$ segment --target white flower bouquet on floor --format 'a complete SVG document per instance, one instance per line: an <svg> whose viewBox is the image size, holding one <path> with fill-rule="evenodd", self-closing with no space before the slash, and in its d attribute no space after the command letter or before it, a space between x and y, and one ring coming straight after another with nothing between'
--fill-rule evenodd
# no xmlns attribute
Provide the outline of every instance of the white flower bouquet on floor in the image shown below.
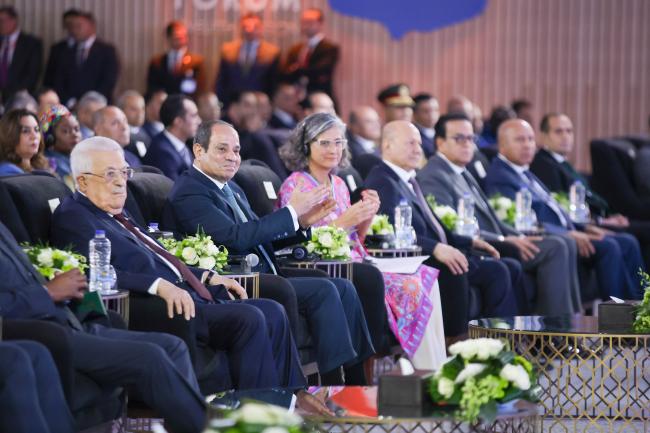
<svg viewBox="0 0 650 433"><path fill-rule="evenodd" d="M211 237L200 230L196 235L186 237L180 241L172 238L162 238L160 241L164 248L183 262L188 265L210 270L221 271L227 263L228 255L228 250L224 245L216 246Z"/></svg>
<svg viewBox="0 0 650 433"><path fill-rule="evenodd" d="M429 384L429 393L433 402L440 405L459 406L454 415L464 421L475 423L480 416L485 422L492 422L496 417L498 404L506 403L516 399L520 399L535 402L539 399L540 389L537 385L537 377L531 363L509 349L508 344L498 339L479 338L458 342L449 347L450 357L432 377Z"/></svg>
<svg viewBox="0 0 650 433"><path fill-rule="evenodd" d="M27 255L32 264L40 274L47 279L51 280L59 273L65 272L75 268L79 269L83 274L88 267L86 257L68 250L64 250L42 245L36 245L22 244L21 246Z"/></svg>
<svg viewBox="0 0 650 433"><path fill-rule="evenodd" d="M350 243L347 232L341 228L330 226L323 226L319 227L313 227L311 233L311 237L307 243L306 247L308 252L317 254L322 258L326 260L349 260L351 257Z"/></svg>
<svg viewBox="0 0 650 433"><path fill-rule="evenodd" d="M289 412L286 408L260 403L248 402L236 410L230 412L226 412L224 418L211 421L208 428L204 433L301 433L309 430L303 426L303 419L299 416Z"/></svg>

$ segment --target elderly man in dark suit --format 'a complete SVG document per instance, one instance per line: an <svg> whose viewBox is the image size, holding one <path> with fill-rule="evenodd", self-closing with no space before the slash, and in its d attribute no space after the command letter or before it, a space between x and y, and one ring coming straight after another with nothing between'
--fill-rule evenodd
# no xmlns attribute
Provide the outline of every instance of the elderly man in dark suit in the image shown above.
<svg viewBox="0 0 650 433"><path fill-rule="evenodd" d="M242 190L231 182L241 163L239 137L232 125L222 121L205 122L200 126L193 147L195 158L194 166L179 178L171 191L163 220L177 232L194 233L199 226L217 242L223 244L234 254L256 253L260 258L261 294L272 298L287 290L295 294L298 309L305 314L315 346L319 367L327 382L340 381L336 376L342 364L346 369L346 384L364 384L365 380L362 363L374 352L359 299L353 286L348 280L305 277L284 279L282 271L275 260L272 242L292 245L306 240L303 229L330 212L334 204L326 199L329 191L324 186L306 194L300 191L293 195L288 206L259 219L251 209Z"/></svg>
<svg viewBox="0 0 650 433"><path fill-rule="evenodd" d="M165 129L153 138L150 146L142 160L144 164L159 168L166 176L174 180L191 166L193 157L189 149L186 145L186 141L194 136L200 122L197 105L188 97L181 94L175 94L167 97L160 107L160 119Z"/></svg>
<svg viewBox="0 0 650 433"><path fill-rule="evenodd" d="M167 41L170 48L167 52L154 57L150 60L147 76L147 94L159 90L163 90L169 94L183 93L189 95L199 94L205 88L204 61L203 56L188 51L188 29L181 21L173 21L167 25L166 30Z"/></svg>
<svg viewBox="0 0 650 433"><path fill-rule="evenodd" d="M262 39L263 24L260 16L253 13L247 13L240 19L241 36L240 40L229 41L224 43L221 48L220 61L216 84L216 93L226 107L230 103L231 95L244 91L262 91L270 96L276 81L279 67L280 55L280 49L275 45Z"/></svg>
<svg viewBox="0 0 650 433"><path fill-rule="evenodd" d="M584 258L592 260L596 269L602 297L612 295L622 298L638 298L640 294L640 283L637 275L638 269L643 268L639 246L634 238L612 236L605 231L589 224L574 224L567 213L551 195L549 190L542 183L529 169L529 165L532 161L536 150L535 135L533 129L526 121L519 119L510 119L503 123L498 130L498 141L499 155L493 159L486 177L486 189L488 194L499 194L513 199L522 188L529 190L532 196L532 207L539 222L548 233L561 235L569 238L576 242L579 255Z"/></svg>
<svg viewBox="0 0 650 433"><path fill-rule="evenodd" d="M58 246L70 245L83 254L88 254L88 244L98 230L104 231L112 246L111 262L116 271L118 284L131 291L162 297L167 304L170 317L176 312L188 320L196 315L196 338L198 343L227 352L231 380L235 388L246 389L277 387L299 387L305 384L285 313L279 304L266 300L246 300L246 291L233 280L218 275L210 270L188 267L169 253L135 224L123 210L126 199L126 181L133 172L126 164L121 147L113 140L102 137L94 137L78 143L71 155L71 163L77 191L62 202L53 215L52 228L52 242ZM234 292L241 300L230 302L228 292Z"/></svg>
<svg viewBox="0 0 650 433"><path fill-rule="evenodd" d="M189 356L188 348L180 339L166 334L133 332L110 328L91 320L88 316L81 323L66 305L71 301L81 299L87 287L85 276L75 269L58 275L47 283L34 268L9 231L0 223L0 273L3 277L0 281L0 309L4 318L47 320L65 327L70 333L73 344L71 358L75 369L81 371L102 386L109 387L124 385L132 385L136 387L144 401L162 415L176 432L201 432L205 424L206 412Z"/></svg>
<svg viewBox="0 0 650 433"><path fill-rule="evenodd" d="M78 12L70 18L70 31L74 41L71 46L67 41L56 50L52 49L49 62L54 66L48 66L48 82L58 94L62 102L69 106L73 106L77 99L90 90L94 90L102 94L110 101L119 75L119 63L117 53L113 45L99 39L96 34L96 23L93 15L85 12ZM61 58L51 58L55 55Z"/></svg>
<svg viewBox="0 0 650 433"><path fill-rule="evenodd" d="M334 71L339 59L339 46L325 38L323 31L324 23L324 15L321 9L309 8L303 11L301 19L301 31L306 40L294 45L289 49L283 68L284 75L290 81L300 83L306 87L307 92L322 91L328 94L332 99L336 100L333 90L333 79Z"/></svg>
<svg viewBox="0 0 650 433"><path fill-rule="evenodd" d="M440 269L439 277L445 334L449 337L460 338L467 332L467 323L469 319L469 284L478 287L481 291L483 307L481 313L487 316L514 315L518 313L513 287L519 284L521 269L517 262L510 259L498 260L499 254L493 247L484 241L454 234L444 227L430 209L415 177L415 170L422 159L422 153L420 133L410 122L401 120L386 124L382 132L382 153L383 161L372 169L365 181L365 186L376 190L381 198L380 213L387 214L392 221L395 207L404 199L412 208L412 225L417 235L417 242L425 254L432 255L424 264ZM480 250L495 258L475 256Z"/></svg>
<svg viewBox="0 0 650 433"><path fill-rule="evenodd" d="M0 36L2 36L2 43L0 47L0 90L3 104L9 100L13 94L21 90L26 90L31 93L35 92L37 82L41 71L43 50L41 40L21 31L18 25L18 16L16 10L11 6L0 7Z"/></svg>
<svg viewBox="0 0 650 433"><path fill-rule="evenodd" d="M528 309L532 308L535 313L545 315L574 313L580 310L580 290L576 266L577 262L575 247L570 250L562 240L554 236L539 237L525 237L499 220L489 204L477 181L466 167L472 160L476 138L470 119L463 114L450 114L441 116L435 126L437 152L419 172L417 178L425 195L434 195L437 204L450 206L457 210L460 199L468 197L473 201L481 236L497 248L503 256L508 256L521 261L524 270L536 272L537 294L534 305L524 305Z"/></svg>

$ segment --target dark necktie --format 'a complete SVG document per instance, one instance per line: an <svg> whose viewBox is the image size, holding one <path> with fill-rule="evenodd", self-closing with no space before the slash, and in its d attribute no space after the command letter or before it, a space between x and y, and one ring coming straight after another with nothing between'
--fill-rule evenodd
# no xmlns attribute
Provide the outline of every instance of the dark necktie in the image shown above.
<svg viewBox="0 0 650 433"><path fill-rule="evenodd" d="M549 193L529 170L524 171L524 176L532 192L542 201L555 213L563 227L572 230L573 226L568 215L563 211L561 207Z"/></svg>
<svg viewBox="0 0 650 433"><path fill-rule="evenodd" d="M77 67L79 67L84 63L85 59L85 43L79 42L76 44L76 48L75 57Z"/></svg>
<svg viewBox="0 0 650 433"><path fill-rule="evenodd" d="M238 203L231 188L230 188L228 184L225 184L221 191L222 191L224 195L226 200L235 213L237 218L240 222L244 223L248 222L248 219ZM257 247L273 274L277 275L277 271L270 257L264 247L260 243Z"/></svg>
<svg viewBox="0 0 650 433"><path fill-rule="evenodd" d="M445 244L448 243L445 232L443 228L433 213L428 204L423 194L419 185L413 176L409 181L415 193L417 201L419 205L424 211L427 217L430 221L434 227L435 231L436 231L440 241Z"/></svg>
<svg viewBox="0 0 650 433"><path fill-rule="evenodd" d="M476 206L482 209L484 214L486 214L493 231L498 234L503 235L502 231L497 219L488 203L487 198L480 192L480 186L476 182L471 174L466 169L461 175L465 181L474 199Z"/></svg>
<svg viewBox="0 0 650 433"><path fill-rule="evenodd" d="M9 60L10 42L9 37L4 37L2 43L0 55L0 88L4 88L6 86L8 79L9 64Z"/></svg>
<svg viewBox="0 0 650 433"><path fill-rule="evenodd" d="M207 301L214 301L213 297L207 289L183 262L160 246L154 241L145 236L122 214L118 214L113 217L118 221L130 232L134 235L150 250L162 257L173 265L178 270L182 277L197 294Z"/></svg>

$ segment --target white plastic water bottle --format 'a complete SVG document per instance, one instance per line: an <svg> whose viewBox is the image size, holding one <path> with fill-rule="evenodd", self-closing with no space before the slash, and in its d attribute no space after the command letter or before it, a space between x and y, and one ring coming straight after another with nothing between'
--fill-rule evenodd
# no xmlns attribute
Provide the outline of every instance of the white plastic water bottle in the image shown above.
<svg viewBox="0 0 650 433"><path fill-rule="evenodd" d="M412 216L412 210L406 199L402 199L394 211L395 233L395 248L409 248L413 243L411 226Z"/></svg>
<svg viewBox="0 0 650 433"><path fill-rule="evenodd" d="M456 225L456 233L465 236L473 238L478 235L478 223L475 217L475 204L471 193L467 192L459 199L457 210L458 217Z"/></svg>
<svg viewBox="0 0 650 433"><path fill-rule="evenodd" d="M573 183L570 188L569 198L570 202L569 209L569 215L572 221L578 223L587 223L590 219L589 209L585 202L586 192L585 186L578 180Z"/></svg>
<svg viewBox="0 0 650 433"><path fill-rule="evenodd" d="M516 208L515 209L515 230L524 232L534 230L534 222L532 206L532 193L525 187L519 190L516 194L515 201Z"/></svg>
<svg viewBox="0 0 650 433"><path fill-rule="evenodd" d="M103 293L109 293L115 283L115 279L114 274L111 269L110 261L111 255L111 245L110 240L106 238L104 230L96 230L95 235L89 242L89 263L90 267L89 290L93 291L97 290Z"/></svg>

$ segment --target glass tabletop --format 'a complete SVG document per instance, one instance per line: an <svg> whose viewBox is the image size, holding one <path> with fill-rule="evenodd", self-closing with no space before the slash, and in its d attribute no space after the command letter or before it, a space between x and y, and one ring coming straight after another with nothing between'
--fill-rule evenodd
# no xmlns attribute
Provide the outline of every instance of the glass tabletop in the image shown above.
<svg viewBox="0 0 650 433"><path fill-rule="evenodd" d="M499 329L526 332L555 333L588 334L602 334L607 332L599 331L598 318L594 316L570 315L562 316L513 316L507 317L485 318L470 321L470 326L492 329ZM625 332L617 332L617 334L628 334Z"/></svg>

